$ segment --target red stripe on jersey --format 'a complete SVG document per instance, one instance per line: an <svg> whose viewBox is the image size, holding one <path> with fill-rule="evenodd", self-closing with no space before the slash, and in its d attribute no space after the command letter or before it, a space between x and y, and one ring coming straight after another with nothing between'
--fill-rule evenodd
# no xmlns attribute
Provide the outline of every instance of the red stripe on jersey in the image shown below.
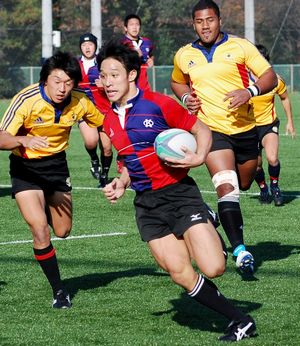
<svg viewBox="0 0 300 346"><path fill-rule="evenodd" d="M275 106L274 101L275 101L273 97L272 104L273 104L272 107L272 121L276 120L275 119Z"/></svg>
<svg viewBox="0 0 300 346"><path fill-rule="evenodd" d="M169 185L176 183L186 177L188 170L186 169L178 168L175 170L167 165L161 160L160 160L156 154L151 155L147 155L149 150L150 149L144 149L146 150L141 150L136 153L139 158L141 158L140 162L144 170L151 179L152 190L156 190Z"/></svg>
<svg viewBox="0 0 300 346"><path fill-rule="evenodd" d="M242 81L245 88L249 87L249 75L248 71L245 66L244 64L236 64Z"/></svg>
<svg viewBox="0 0 300 346"><path fill-rule="evenodd" d="M55 254L55 250L54 247L51 251L46 254L42 255L36 255L35 253L35 256L36 260L40 261L48 259L54 256Z"/></svg>

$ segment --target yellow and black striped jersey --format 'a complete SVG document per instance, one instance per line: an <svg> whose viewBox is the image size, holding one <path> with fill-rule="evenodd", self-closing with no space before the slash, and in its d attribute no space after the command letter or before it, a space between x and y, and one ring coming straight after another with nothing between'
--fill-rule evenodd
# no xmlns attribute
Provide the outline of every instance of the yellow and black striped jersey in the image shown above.
<svg viewBox="0 0 300 346"><path fill-rule="evenodd" d="M39 84L33 84L20 91L13 99L9 107L1 120L0 129L8 132L13 135L20 136L47 136L49 147L36 150L32 150L28 148L18 147L12 151L15 155L30 159L35 158L39 158L53 155L65 150L68 146L69 139L71 128L79 119L83 118L90 127L97 127L102 125L104 117L89 99L84 92L76 89L72 90L70 96L66 99L62 105L53 105L46 95L43 86Z"/></svg>
<svg viewBox="0 0 300 346"><path fill-rule="evenodd" d="M278 85L271 91L263 95L258 96L251 98L251 103L253 107L253 110L256 123L257 126L261 126L271 124L277 117L275 106L275 94L281 95L287 91L286 85L283 79L277 74L278 80Z"/></svg>
<svg viewBox="0 0 300 346"><path fill-rule="evenodd" d="M237 89L246 88L250 85L249 70L259 77L272 66L262 56L254 45L245 39L229 35L224 32L222 39L207 50L196 41L179 49L174 58L174 68L172 74L172 79L176 82L182 84L190 84L202 102L198 117L212 129L212 130L230 135L245 132L251 129L255 126L254 116L249 103L241 106L237 109L228 109L230 100L224 101L226 94Z"/></svg>

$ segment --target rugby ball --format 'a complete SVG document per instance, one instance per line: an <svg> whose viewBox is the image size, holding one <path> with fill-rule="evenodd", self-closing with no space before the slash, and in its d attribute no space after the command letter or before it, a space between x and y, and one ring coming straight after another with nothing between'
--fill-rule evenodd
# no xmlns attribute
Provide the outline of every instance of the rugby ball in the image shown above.
<svg viewBox="0 0 300 346"><path fill-rule="evenodd" d="M196 152L197 146L196 140L194 136L189 132L181 129L176 128L172 128L161 132L156 138L154 142L154 148L157 155L164 161L167 157L175 159L182 159L185 157L185 153L180 149L184 146L187 147L190 151Z"/></svg>

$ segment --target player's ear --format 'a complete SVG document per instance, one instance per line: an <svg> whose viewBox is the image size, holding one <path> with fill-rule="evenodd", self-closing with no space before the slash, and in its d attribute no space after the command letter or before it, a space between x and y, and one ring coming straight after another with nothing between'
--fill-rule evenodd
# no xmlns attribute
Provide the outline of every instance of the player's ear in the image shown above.
<svg viewBox="0 0 300 346"><path fill-rule="evenodd" d="M128 75L129 82L135 81L137 76L137 72L134 68L134 70L131 70L129 73L129 77Z"/></svg>

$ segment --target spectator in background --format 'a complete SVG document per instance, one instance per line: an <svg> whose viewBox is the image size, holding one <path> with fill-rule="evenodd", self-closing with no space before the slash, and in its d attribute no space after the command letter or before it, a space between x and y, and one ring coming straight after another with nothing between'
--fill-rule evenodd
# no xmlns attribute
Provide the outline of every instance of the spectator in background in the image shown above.
<svg viewBox="0 0 300 346"><path fill-rule="evenodd" d="M97 37L90 33L86 33L80 36L79 43L81 54L82 54L79 60L82 76L82 80L79 85L87 94L101 112L101 113L105 114L110 107L110 103L107 98L101 86L101 82L99 78L99 73L96 60L97 42ZM85 121L82 119L79 123L79 128L84 141L85 147L91 159L91 167L90 169L93 177L99 181L99 187L104 187L108 180L108 175L112 161L113 154L111 144L109 138L102 130L89 127ZM100 162L97 152L99 142L101 154L101 159Z"/></svg>
<svg viewBox="0 0 300 346"><path fill-rule="evenodd" d="M284 202L282 194L279 185L279 179L281 166L278 158L279 140L279 129L280 121L277 116L275 105L275 95L277 94L281 101L287 120L285 132L287 136L289 133L293 139L296 135L296 132L293 121L292 108L285 82L278 74L278 85L272 90L264 95L253 97L251 98L259 139L259 145L260 153L259 153L257 170L255 179L260 189L260 203L269 203L272 196L275 206L281 206ZM262 153L262 149L264 149L266 158L268 162L268 170L270 182L270 187L271 197L270 195L268 185L265 180L265 173L263 168ZM266 59L268 61L270 61L269 54L265 46L258 44L256 46L260 52ZM257 81L257 77L251 73L251 77L254 83Z"/></svg>
<svg viewBox="0 0 300 346"><path fill-rule="evenodd" d="M45 61L40 72L40 82L29 86L16 94L2 119L0 126L0 149L13 151L10 157L10 171L12 186L12 194L24 219L32 232L34 256L39 263L53 290L53 308L71 308L71 303L69 295L65 290L61 279L55 250L51 242L50 225L57 237L66 238L70 233L72 225L72 202L71 189L72 189L65 151L68 147L69 138L72 126L82 119L90 126L96 128L102 125L104 117L86 95L83 91L73 90L81 79L81 72L77 58L67 53L58 52Z"/></svg>
<svg viewBox="0 0 300 346"><path fill-rule="evenodd" d="M121 43L130 45L129 46L133 49L137 51L142 63L140 76L138 80L138 87L143 90L150 90L151 88L148 79L147 71L148 67L152 67L154 64L154 60L153 51L154 47L152 42L149 38L140 36L141 26L142 24L141 19L138 15L134 14L130 14L125 17L124 22L124 27L125 35L121 39Z"/></svg>

